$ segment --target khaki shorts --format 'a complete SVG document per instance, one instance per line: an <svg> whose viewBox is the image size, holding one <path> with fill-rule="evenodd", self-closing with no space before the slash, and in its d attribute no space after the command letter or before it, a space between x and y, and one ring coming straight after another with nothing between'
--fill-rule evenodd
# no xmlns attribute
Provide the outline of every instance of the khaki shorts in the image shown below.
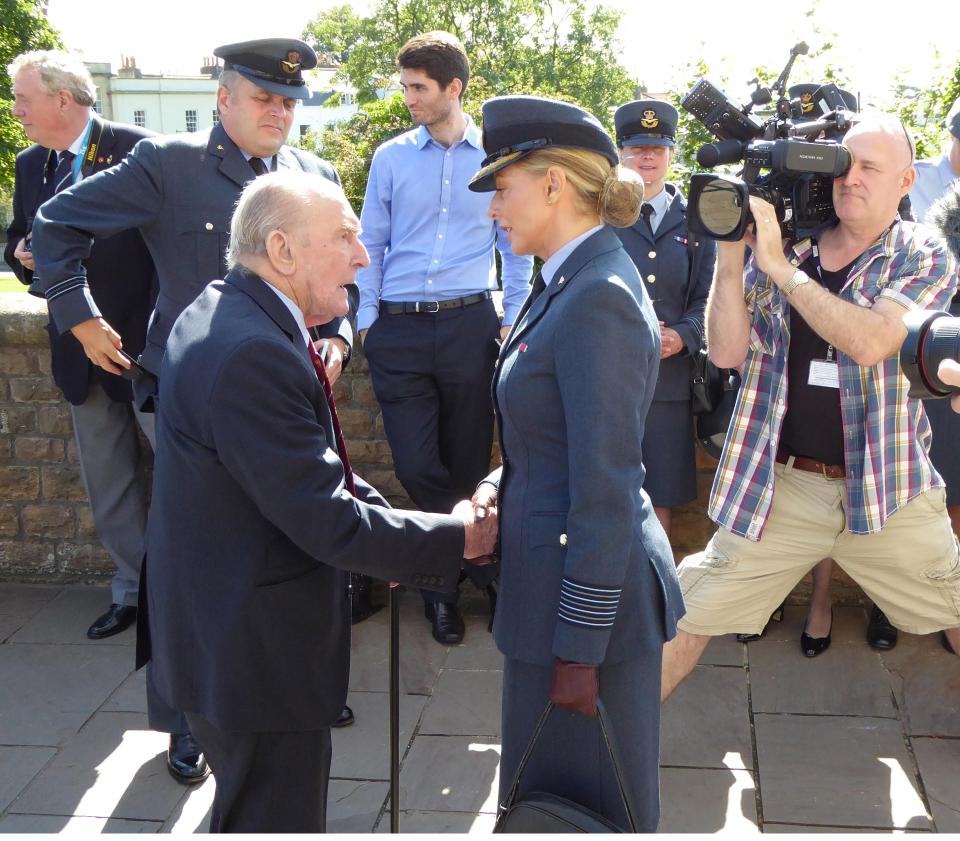
<svg viewBox="0 0 960 841"><path fill-rule="evenodd" d="M773 505L760 542L752 541L719 528L703 552L686 557L678 570L687 610L678 627L692 634L760 633L772 613L801 579L821 559L831 557L853 578L896 626L908 633L923 634L960 626L960 555L946 510L944 489L938 487L918 496L888 519L880 533L859 536L846 531L844 482L777 464Z"/></svg>

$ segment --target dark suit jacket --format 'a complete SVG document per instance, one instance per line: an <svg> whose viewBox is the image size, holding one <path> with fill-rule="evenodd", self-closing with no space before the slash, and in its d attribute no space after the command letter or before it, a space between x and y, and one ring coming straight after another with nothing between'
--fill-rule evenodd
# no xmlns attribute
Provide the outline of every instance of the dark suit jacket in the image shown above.
<svg viewBox="0 0 960 841"><path fill-rule="evenodd" d="M679 333L685 344L685 351L661 361L654 400L690 400L690 353L705 347L704 319L705 307L713 275L716 256L716 242L688 231L686 200L671 183L664 187L669 196L667 211L656 232L652 237L641 217L631 228L615 229L628 254L634 262L652 301L658 319Z"/></svg>
<svg viewBox="0 0 960 841"><path fill-rule="evenodd" d="M162 697L178 709L199 714L221 729L257 732L311 730L331 724L341 712L347 691L350 639L350 612L345 569L441 592L456 587L465 538L461 522L452 516L390 510L377 492L357 477L357 500L345 490L343 468L336 452L330 412L300 331L290 312L263 280L250 274L236 272L212 284L183 313L172 330L161 372L163 399L157 427L158 444L148 542L149 567L147 595L155 683Z"/></svg>
<svg viewBox="0 0 960 841"><path fill-rule="evenodd" d="M136 358L144 347L148 319L157 295L155 270L150 254L139 232L130 229L98 241L84 262L92 295L104 317L122 336L126 352ZM129 381L108 373L90 363L78 341L69 333L62 334L49 325L53 377L69 402L78 405L86 401L90 381L98 382L113 400L128 401L133 397ZM17 155L16 163L12 221L7 230L8 242L3 257L23 284L30 286L34 281L34 273L20 264L13 255L19 241L26 235L37 212L45 165L49 149L34 144ZM117 164L128 154L138 141L152 134L144 129L113 123L95 115L90 137L101 139L92 166L84 168L84 175L99 172Z"/></svg>
<svg viewBox="0 0 960 841"><path fill-rule="evenodd" d="M153 256L159 276L159 294L141 363L153 373L159 373L167 337L177 316L192 302L209 282L226 274L225 256L232 213L243 188L255 175L239 149L220 124L209 131L144 140L120 165L80 183L54 197L37 216L34 234L40 272L54 323L60 332L99 314L88 293L80 261L88 253L93 240L133 227L139 229ZM306 152L284 146L278 154L278 167L318 173L340 183L331 165ZM341 335L352 345L352 332L347 319L336 319L320 331L321 336ZM351 307L354 315L360 294L351 286Z"/></svg>
<svg viewBox="0 0 960 841"><path fill-rule="evenodd" d="M645 474L641 449L645 417L654 393L660 349L657 319L636 270L612 229L604 228L580 244L562 265L552 283L531 303L529 298L500 352L494 390L503 462L500 483L501 584L494 625L496 644L507 657L549 667L555 657L582 663L612 663L636 657L641 649L656 649L673 636L684 607L670 547L643 486ZM599 590L604 600L619 590L612 627L572 623L558 618L563 583Z"/></svg>

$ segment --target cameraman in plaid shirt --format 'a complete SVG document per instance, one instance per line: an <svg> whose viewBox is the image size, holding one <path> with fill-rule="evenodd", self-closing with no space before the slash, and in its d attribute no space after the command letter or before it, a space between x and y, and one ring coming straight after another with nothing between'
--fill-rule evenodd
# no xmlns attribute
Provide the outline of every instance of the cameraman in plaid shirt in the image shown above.
<svg viewBox="0 0 960 841"><path fill-rule="evenodd" d="M960 654L960 556L946 511L943 481L929 460L930 428L920 402L910 398L897 354L907 333L901 318L908 309L945 309L957 286L956 266L946 248L923 227L899 219L896 206L914 183L913 144L900 119L883 115L861 118L843 139L854 160L848 173L834 180L833 199L837 219L806 240L783 243L773 206L753 196L749 199L756 226L740 243L719 242L717 269L707 308L708 348L715 364L725 367L744 366L742 385L711 494L709 513L719 528L703 552L686 557L678 570L688 610L677 635L664 649L662 695L664 700L695 665L713 635L760 632L773 610L820 558L833 557L899 629L919 635L946 629L941 642L947 650ZM744 271L744 245L753 252Z"/></svg>

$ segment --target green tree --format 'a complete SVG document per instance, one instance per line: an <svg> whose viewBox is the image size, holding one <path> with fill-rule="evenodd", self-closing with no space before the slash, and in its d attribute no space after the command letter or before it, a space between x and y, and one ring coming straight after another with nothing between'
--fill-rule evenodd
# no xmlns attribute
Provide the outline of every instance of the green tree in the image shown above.
<svg viewBox="0 0 960 841"><path fill-rule="evenodd" d="M26 146L28 142L19 124L11 115L12 101L11 81L6 69L15 56L30 50L58 48L62 45L58 34L49 23L46 17L46 0L0 0L0 196L9 196L14 178L14 161L17 152Z"/></svg>
<svg viewBox="0 0 960 841"><path fill-rule="evenodd" d="M953 103L960 97L960 61L953 68L945 69L941 66L939 79L928 87L922 89L906 84L900 77L896 80L893 93L893 107L910 130L916 142L916 159L934 157L940 153L947 136L944 119Z"/></svg>

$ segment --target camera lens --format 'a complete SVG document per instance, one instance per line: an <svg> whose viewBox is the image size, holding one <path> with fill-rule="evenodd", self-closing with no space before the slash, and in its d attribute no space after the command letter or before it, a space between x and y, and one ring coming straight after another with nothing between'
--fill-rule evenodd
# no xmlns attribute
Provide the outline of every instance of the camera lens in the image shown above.
<svg viewBox="0 0 960 841"><path fill-rule="evenodd" d="M706 227L717 236L726 236L736 230L740 224L743 213L743 201L741 193L731 184L723 180L716 178L708 182L701 193L698 207L701 219Z"/></svg>
<svg viewBox="0 0 960 841"><path fill-rule="evenodd" d="M947 312L914 310L903 317L908 334L901 349L901 365L910 383L909 396L922 399L945 397L960 391L957 387L946 384L938 377L939 365L946 359L960 360L960 318L951 317Z"/></svg>

